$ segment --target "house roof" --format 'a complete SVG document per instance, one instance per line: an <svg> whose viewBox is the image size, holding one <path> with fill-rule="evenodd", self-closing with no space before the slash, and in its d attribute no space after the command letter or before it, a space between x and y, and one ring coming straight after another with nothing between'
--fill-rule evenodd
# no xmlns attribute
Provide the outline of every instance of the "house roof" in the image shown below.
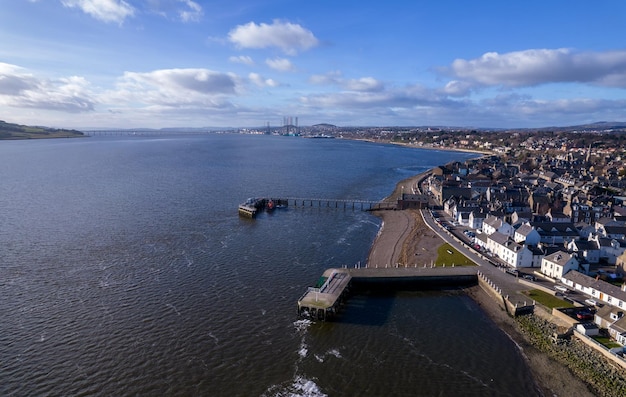
<svg viewBox="0 0 626 397"><path fill-rule="evenodd" d="M572 242L576 248L576 250L581 251L586 251L599 250L599 248L595 242L586 240L576 240Z"/></svg>
<svg viewBox="0 0 626 397"><path fill-rule="evenodd" d="M473 218L476 219L478 219L483 218L483 219L487 217L487 214L483 212L479 211L472 211L471 213Z"/></svg>
<svg viewBox="0 0 626 397"><path fill-rule="evenodd" d="M555 235L553 236L574 237L578 237L579 235L578 231L572 222L531 222L531 225L538 231L540 235L548 236Z"/></svg>
<svg viewBox="0 0 626 397"><path fill-rule="evenodd" d="M546 256L543 258L547 261L551 262L560 266L565 266L569 260L573 258L573 255L568 253L561 250L560 250Z"/></svg>
<svg viewBox="0 0 626 397"><path fill-rule="evenodd" d="M602 280L592 278L577 271L571 270L562 277L584 287L591 288L604 293L615 298L626 302L626 291L622 291L621 288L609 283Z"/></svg>
<svg viewBox="0 0 626 397"><path fill-rule="evenodd" d="M604 229L607 234L613 234L613 235L617 234L626 235L626 226L612 226L607 225L603 227L605 228Z"/></svg>
<svg viewBox="0 0 626 397"><path fill-rule="evenodd" d="M493 216L490 215L485 219L484 223L496 229L502 226L503 222L500 218Z"/></svg>
<svg viewBox="0 0 626 397"><path fill-rule="evenodd" d="M523 246L519 244L514 241L508 236L498 232L494 232L488 237L497 244L503 246L509 250L515 252L517 252L523 248Z"/></svg>
<svg viewBox="0 0 626 397"><path fill-rule="evenodd" d="M534 230L532 226L530 224L526 223L523 224L517 228L516 233L517 233L523 236L527 236Z"/></svg>

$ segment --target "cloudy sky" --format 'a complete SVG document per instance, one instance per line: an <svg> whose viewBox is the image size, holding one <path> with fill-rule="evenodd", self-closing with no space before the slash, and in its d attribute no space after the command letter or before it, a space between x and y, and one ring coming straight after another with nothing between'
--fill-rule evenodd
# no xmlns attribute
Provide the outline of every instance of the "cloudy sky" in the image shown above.
<svg viewBox="0 0 626 397"><path fill-rule="evenodd" d="M72 128L194 127L215 126L250 127L281 124L284 116L298 117L301 125L328 123L344 126L406 126L437 125L490 127L533 127L576 124L600 121L626 121L626 0L528 0L522 1L394 0L380 1L282 0L6 0L0 9L0 121Z"/></svg>

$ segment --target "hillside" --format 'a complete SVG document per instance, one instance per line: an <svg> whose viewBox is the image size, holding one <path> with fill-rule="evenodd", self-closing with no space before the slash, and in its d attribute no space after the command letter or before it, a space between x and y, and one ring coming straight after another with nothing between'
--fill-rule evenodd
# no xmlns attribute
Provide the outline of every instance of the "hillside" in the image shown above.
<svg viewBox="0 0 626 397"><path fill-rule="evenodd" d="M75 130L58 129L43 127L19 125L20 124L7 123L0 120L0 140L21 139L61 138L80 137L86 136L82 132Z"/></svg>

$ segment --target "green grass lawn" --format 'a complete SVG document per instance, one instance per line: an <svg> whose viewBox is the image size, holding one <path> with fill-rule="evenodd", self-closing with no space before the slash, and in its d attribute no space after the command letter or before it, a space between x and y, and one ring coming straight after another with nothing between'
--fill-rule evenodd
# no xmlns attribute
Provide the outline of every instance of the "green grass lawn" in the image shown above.
<svg viewBox="0 0 626 397"><path fill-rule="evenodd" d="M622 345L612 340L608 337L604 336L593 336L592 338L603 345L609 349L617 347L621 347Z"/></svg>
<svg viewBox="0 0 626 397"><path fill-rule="evenodd" d="M561 308L566 308L575 307L574 305L564 300L543 291L536 289L532 289L534 290L526 291L523 293L538 303L551 309L558 307Z"/></svg>
<svg viewBox="0 0 626 397"><path fill-rule="evenodd" d="M476 264L460 253L449 244L443 244L438 250L438 256L435 262L436 266L476 266Z"/></svg>

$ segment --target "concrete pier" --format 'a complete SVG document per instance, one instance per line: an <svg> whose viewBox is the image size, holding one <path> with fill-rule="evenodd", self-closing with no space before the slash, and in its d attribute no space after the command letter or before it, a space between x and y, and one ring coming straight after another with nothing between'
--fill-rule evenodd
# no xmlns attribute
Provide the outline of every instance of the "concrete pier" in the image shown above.
<svg viewBox="0 0 626 397"><path fill-rule="evenodd" d="M397 290L419 288L433 288L452 287L476 285L478 281L477 267L467 267L422 267L358 268L350 269L346 268L334 269L327 269L321 278L326 281L318 288L310 287L297 302L299 316L316 320L326 321L332 319L338 312L342 303L346 300L351 287L362 287L380 289L393 289Z"/></svg>
<svg viewBox="0 0 626 397"><path fill-rule="evenodd" d="M322 277L326 279L324 283L318 288L310 287L302 296L298 301L298 315L302 317L307 317L324 321L331 318L335 315L339 308L348 291L350 283L352 277L347 269L329 269L324 272Z"/></svg>

